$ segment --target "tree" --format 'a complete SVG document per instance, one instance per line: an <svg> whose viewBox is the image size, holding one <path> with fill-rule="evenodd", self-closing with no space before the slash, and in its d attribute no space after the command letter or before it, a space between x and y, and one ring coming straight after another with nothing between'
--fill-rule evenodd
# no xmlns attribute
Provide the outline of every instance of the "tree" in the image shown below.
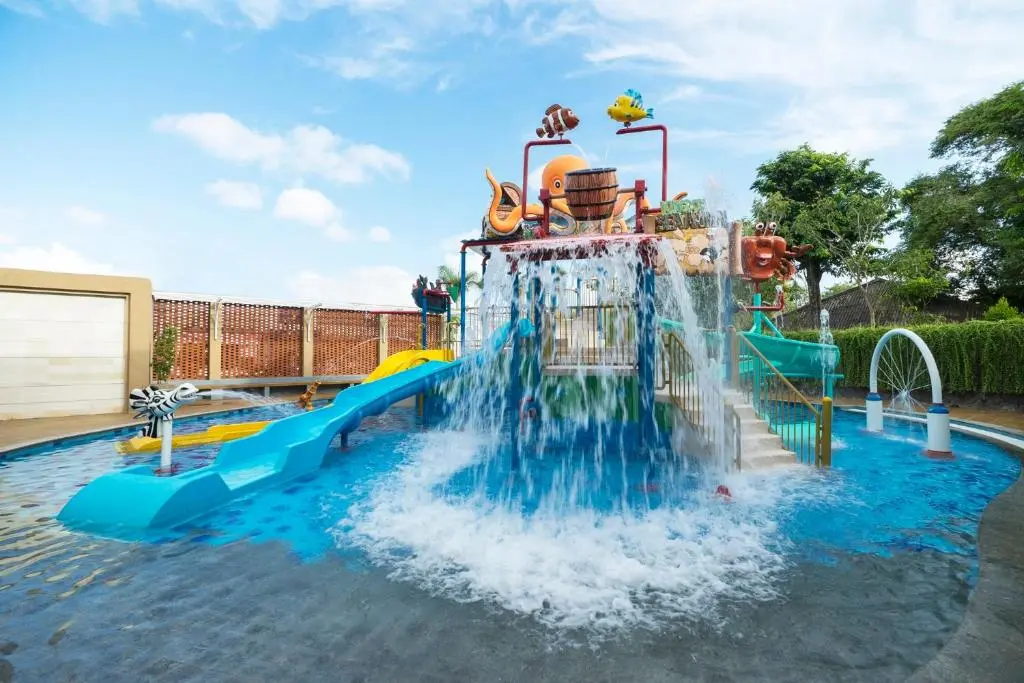
<svg viewBox="0 0 1024 683"><path fill-rule="evenodd" d="M829 245L832 272L849 278L862 295L872 328L876 325L875 303L867 288L868 282L886 274L886 251L883 240L892 229L892 219L895 212L897 193L891 188L886 188L878 195L870 196L858 193L841 193L820 199L806 208L797 218L802 233L808 236L813 243Z"/></svg>
<svg viewBox="0 0 1024 683"><path fill-rule="evenodd" d="M814 243L814 250L802 258L801 266L806 276L809 301L816 316L820 312L821 304L820 282L823 274L840 271L838 254L833 251L834 243L820 241L815 220L823 214L834 214L834 228L840 241L849 241L857 222L842 221L837 213L843 201L849 201L854 197L873 198L881 196L890 190L882 174L870 169L871 159L857 160L846 154L817 152L805 144L796 149L780 153L776 158L761 165L751 188L760 196L754 201L753 212L758 221L774 220L780 225L779 234L793 244Z"/></svg>
<svg viewBox="0 0 1024 683"><path fill-rule="evenodd" d="M453 302L459 302L461 293L461 280L460 273L447 265L443 265L438 268L438 279L444 284L452 298ZM466 283L467 287L475 287L480 290L483 286L482 276L475 271L467 270L466 275Z"/></svg>
<svg viewBox="0 0 1024 683"><path fill-rule="evenodd" d="M984 320L995 322L1007 320L1015 320L1021 318L1021 312L1009 304L1005 297L1001 297L997 302L986 310L983 316Z"/></svg>
<svg viewBox="0 0 1024 683"><path fill-rule="evenodd" d="M887 258L886 271L895 285L891 292L896 301L917 311L930 301L950 287L949 274L938 265L935 253L926 250L908 248L904 246L891 252Z"/></svg>
<svg viewBox="0 0 1024 683"><path fill-rule="evenodd" d="M163 329L155 340L153 348L153 358L151 364L154 378L158 381L167 381L171 375L176 358L178 335L177 327L170 326Z"/></svg>
<svg viewBox="0 0 1024 683"><path fill-rule="evenodd" d="M936 252L937 262L954 274L954 286L980 301L991 302L1005 295L1010 303L1024 304L1024 85L1023 81L1011 85L989 98L968 106L947 120L930 146L932 157L949 159L951 163L935 174L919 176L909 183L904 193L904 204L908 214L903 227L904 239L910 247Z"/></svg>
<svg viewBox="0 0 1024 683"><path fill-rule="evenodd" d="M830 286L824 291L823 298L829 298L840 294L856 287L855 283L849 282L839 282Z"/></svg>

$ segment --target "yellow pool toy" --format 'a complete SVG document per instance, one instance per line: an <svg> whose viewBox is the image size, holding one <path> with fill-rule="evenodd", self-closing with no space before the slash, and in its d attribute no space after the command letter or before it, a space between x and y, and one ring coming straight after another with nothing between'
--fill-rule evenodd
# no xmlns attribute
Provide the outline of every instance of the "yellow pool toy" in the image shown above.
<svg viewBox="0 0 1024 683"><path fill-rule="evenodd" d="M172 448L178 448L193 447L229 441L253 435L265 428L269 421L218 425L212 426L202 433L176 435L172 436ZM161 438L139 436L116 444L115 448L119 454L128 455L142 453L159 452L161 447Z"/></svg>

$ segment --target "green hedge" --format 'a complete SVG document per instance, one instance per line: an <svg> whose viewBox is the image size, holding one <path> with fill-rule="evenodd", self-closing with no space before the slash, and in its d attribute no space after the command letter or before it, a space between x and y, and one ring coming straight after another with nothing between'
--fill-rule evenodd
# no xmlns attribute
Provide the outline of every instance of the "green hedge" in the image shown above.
<svg viewBox="0 0 1024 683"><path fill-rule="evenodd" d="M998 322L972 321L963 323L922 325L908 327L922 338L931 350L938 365L944 392L1013 395L1024 395L1024 320L1009 320ZM841 386L867 389L871 356L878 341L889 328L852 328L832 331L841 354L840 370L845 376ZM786 336L795 339L818 341L818 331L786 331Z"/></svg>

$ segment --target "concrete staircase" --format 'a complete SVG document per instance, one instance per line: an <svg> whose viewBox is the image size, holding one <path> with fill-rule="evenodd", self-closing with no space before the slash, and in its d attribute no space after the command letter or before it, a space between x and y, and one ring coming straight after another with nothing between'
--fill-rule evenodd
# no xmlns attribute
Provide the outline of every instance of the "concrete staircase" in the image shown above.
<svg viewBox="0 0 1024 683"><path fill-rule="evenodd" d="M726 390L723 397L726 404L726 409L734 411L739 420L740 432L740 461L742 470L758 469L783 465L793 465L796 461L795 453L786 448L780 436L771 431L768 422L760 418L742 393L735 390Z"/></svg>
<svg viewBox="0 0 1024 683"><path fill-rule="evenodd" d="M780 436L771 431L768 422L758 417L753 407L742 393L735 390L727 389L722 393L727 410L733 411L737 417L740 431L739 453L741 470L749 470L796 464L796 457L794 452L786 448ZM673 403L667 387L656 391L656 402ZM701 409L697 408L696 415L699 419Z"/></svg>

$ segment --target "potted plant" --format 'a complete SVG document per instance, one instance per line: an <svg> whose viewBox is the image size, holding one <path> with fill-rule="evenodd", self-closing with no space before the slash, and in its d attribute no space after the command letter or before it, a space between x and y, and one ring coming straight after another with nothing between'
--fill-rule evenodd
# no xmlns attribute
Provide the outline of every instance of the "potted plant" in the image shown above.
<svg viewBox="0 0 1024 683"><path fill-rule="evenodd" d="M176 327L171 326L163 329L157 337L154 343L153 358L151 364L154 380L165 383L170 377L175 363L178 338L178 331Z"/></svg>

